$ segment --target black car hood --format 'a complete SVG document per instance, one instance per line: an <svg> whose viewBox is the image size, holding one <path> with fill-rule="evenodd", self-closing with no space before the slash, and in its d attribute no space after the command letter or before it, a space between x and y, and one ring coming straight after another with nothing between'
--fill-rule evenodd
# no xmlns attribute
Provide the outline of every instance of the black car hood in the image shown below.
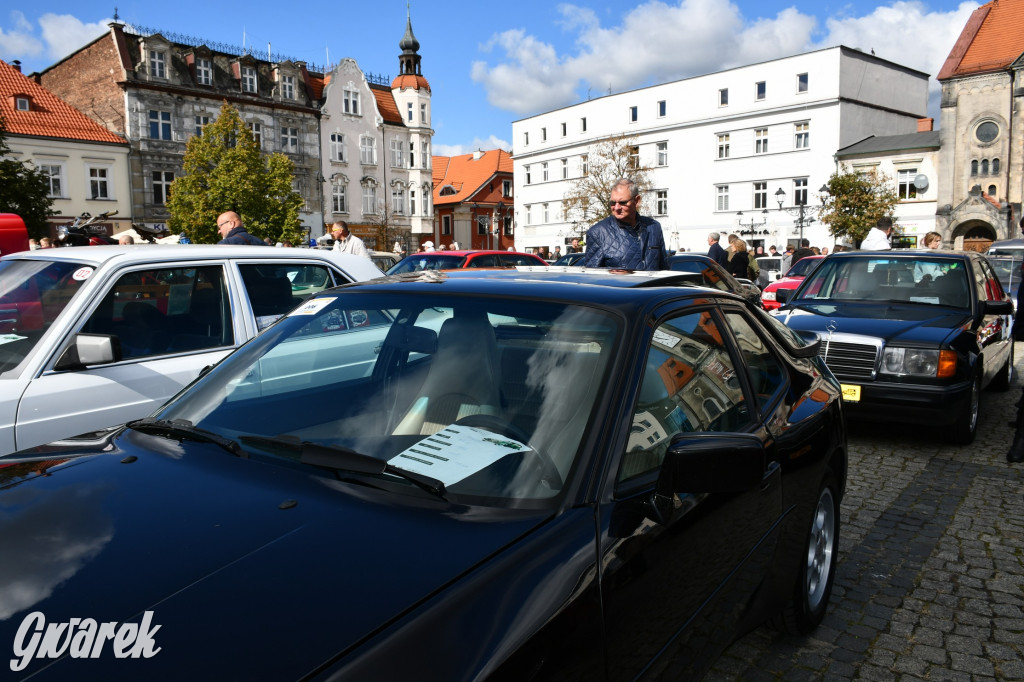
<svg viewBox="0 0 1024 682"><path fill-rule="evenodd" d="M40 611L48 624L90 618L98 623L135 621L151 610L158 654L151 659L119 660L113 655L110 641L98 659L35 660L15 677L41 671L43 679L132 677L138 679L201 677L213 679L296 678L355 645L540 524L551 513L503 511L452 505L426 495L409 497L336 480L308 470L235 457L209 443L184 443L128 431L108 442L105 453L74 456L60 450L48 453L49 460L0 466L0 638L9 652L25 616Z"/></svg>
<svg viewBox="0 0 1024 682"><path fill-rule="evenodd" d="M972 319L964 310L916 304L876 304L829 302L828 303L791 305L782 311L780 319L793 330L814 332L826 337L830 331L834 334L853 334L882 339L886 341L915 342L938 345Z"/></svg>

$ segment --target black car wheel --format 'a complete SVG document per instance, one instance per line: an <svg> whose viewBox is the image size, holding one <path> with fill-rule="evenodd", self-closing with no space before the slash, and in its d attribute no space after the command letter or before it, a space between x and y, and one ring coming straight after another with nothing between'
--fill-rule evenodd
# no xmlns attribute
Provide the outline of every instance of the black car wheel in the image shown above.
<svg viewBox="0 0 1024 682"><path fill-rule="evenodd" d="M981 375L976 372L972 382L969 397L960 414L955 421L953 428L953 440L960 445L966 445L973 442L977 429L980 402L981 386Z"/></svg>
<svg viewBox="0 0 1024 682"><path fill-rule="evenodd" d="M840 522L838 503L838 488L834 475L828 470L819 491L816 507L811 520L804 554L799 566L794 592L782 610L772 622L775 627L793 634L806 634L820 624L824 616L832 589L837 565Z"/></svg>

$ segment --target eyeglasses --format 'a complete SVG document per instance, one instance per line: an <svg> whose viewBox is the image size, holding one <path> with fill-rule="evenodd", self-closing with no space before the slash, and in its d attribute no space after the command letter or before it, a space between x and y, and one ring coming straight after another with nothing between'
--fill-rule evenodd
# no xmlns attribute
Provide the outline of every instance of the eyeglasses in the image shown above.
<svg viewBox="0 0 1024 682"><path fill-rule="evenodd" d="M632 202L634 198L630 198L630 199L622 201L614 200L609 201L609 206L614 207L620 205L625 206Z"/></svg>
<svg viewBox="0 0 1024 682"><path fill-rule="evenodd" d="M232 222L232 221L233 220L229 219L217 224L218 229L223 226L228 224Z"/></svg>

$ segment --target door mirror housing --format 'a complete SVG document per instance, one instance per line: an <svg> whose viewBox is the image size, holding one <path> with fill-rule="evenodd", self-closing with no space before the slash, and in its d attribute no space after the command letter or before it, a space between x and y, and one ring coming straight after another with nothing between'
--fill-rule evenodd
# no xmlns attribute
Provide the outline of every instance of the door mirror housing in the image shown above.
<svg viewBox="0 0 1024 682"><path fill-rule="evenodd" d="M122 355L119 338L114 335L80 333L75 335L73 342L63 353L54 368L61 371L68 370L81 369L87 366L113 363L122 360Z"/></svg>

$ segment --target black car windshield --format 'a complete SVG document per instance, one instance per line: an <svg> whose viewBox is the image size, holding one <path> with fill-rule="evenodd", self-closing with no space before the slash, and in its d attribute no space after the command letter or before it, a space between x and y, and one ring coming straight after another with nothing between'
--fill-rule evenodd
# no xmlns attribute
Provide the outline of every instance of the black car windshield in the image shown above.
<svg viewBox="0 0 1024 682"><path fill-rule="evenodd" d="M970 290L966 266L961 259L922 256L908 257L880 257L876 255L866 255L862 257L851 257L827 259L806 278L791 303L798 305L810 305L826 302L859 302L901 304L914 304L971 308Z"/></svg>
<svg viewBox="0 0 1024 682"><path fill-rule="evenodd" d="M64 310L71 299L93 272L95 268L80 263L24 259L13 259L0 262L0 374L10 371L19 365L28 355L45 332Z"/></svg>
<svg viewBox="0 0 1024 682"><path fill-rule="evenodd" d="M466 259L465 255L445 255L434 253L428 254L424 253L410 255L395 265L386 272L387 275L400 274L428 270L456 269L462 267Z"/></svg>
<svg viewBox="0 0 1024 682"><path fill-rule="evenodd" d="M616 317L584 306L493 298L363 293L349 290L343 295L326 295L309 300L221 364L155 416L163 423L183 424L238 443L249 456L296 460L300 464L330 469L334 454L338 468L330 474L412 494L423 494L406 476L388 474L388 468L431 480L449 501L503 507L544 507L554 503L572 471L622 331ZM356 455L380 461L379 473L367 473L367 463L353 466Z"/></svg>

